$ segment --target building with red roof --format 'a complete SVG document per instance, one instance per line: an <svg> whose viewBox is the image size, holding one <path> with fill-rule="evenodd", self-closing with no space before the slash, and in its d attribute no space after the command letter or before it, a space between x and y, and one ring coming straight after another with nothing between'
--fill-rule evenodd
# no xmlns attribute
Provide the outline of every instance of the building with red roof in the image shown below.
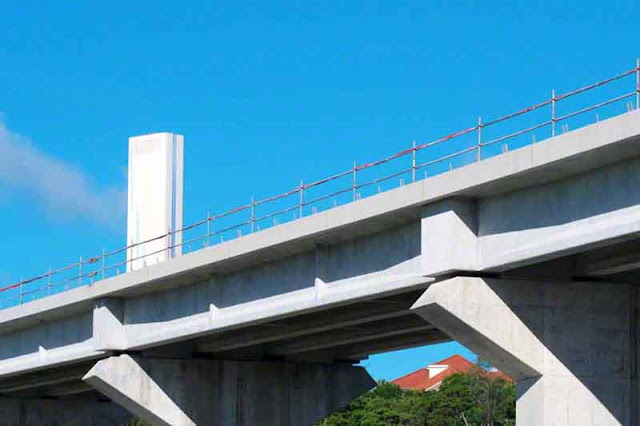
<svg viewBox="0 0 640 426"><path fill-rule="evenodd" d="M396 379L391 382L399 386L404 389L421 390L433 390L437 389L444 379L449 376L458 373L468 373L474 369L481 368L460 355L455 355ZM499 378L507 381L512 382L512 379L500 371L487 371L482 369L483 372L493 378Z"/></svg>

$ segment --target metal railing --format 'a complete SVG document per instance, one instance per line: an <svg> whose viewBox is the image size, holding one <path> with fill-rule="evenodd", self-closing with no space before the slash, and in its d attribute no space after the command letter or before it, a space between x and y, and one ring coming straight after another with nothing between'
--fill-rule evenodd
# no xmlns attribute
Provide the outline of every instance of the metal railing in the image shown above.
<svg viewBox="0 0 640 426"><path fill-rule="evenodd" d="M128 264L162 252L180 248L184 252L193 251L306 216L380 192L457 168L537 141L535 131L546 129L547 136L555 137L559 130L564 133L569 130L569 122L574 119L573 128L581 127L607 116L614 116L637 108L640 104L640 58L635 67L615 76L563 94L551 90L551 97L537 104L489 121L484 121L479 117L475 125L426 143L418 144L414 141L411 147L379 160L361 164L354 162L352 167L334 175L309 183L302 182L290 191L259 200L251 197L249 203L215 215L207 214L206 218L178 230L168 232L155 238L90 257L34 277L0 288L0 309L17 305L114 276L126 271ZM168 242L159 250L133 258L131 249L161 240ZM635 75L633 91L625 90L622 80ZM173 246L168 243L172 234L181 234L182 242ZM579 95L583 96L587 105L570 105ZM558 106L568 105L571 110L560 115ZM589 111L598 111L593 117L584 119ZM625 100L625 110L620 111L619 104ZM367 176L375 171L382 175ZM530 135L530 139L521 139L525 135ZM497 134L492 136L490 131L494 129Z"/></svg>

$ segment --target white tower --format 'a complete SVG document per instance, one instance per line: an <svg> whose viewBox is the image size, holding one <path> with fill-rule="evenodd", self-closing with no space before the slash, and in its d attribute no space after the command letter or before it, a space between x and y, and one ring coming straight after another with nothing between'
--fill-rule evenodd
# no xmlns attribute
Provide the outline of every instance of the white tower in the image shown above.
<svg viewBox="0 0 640 426"><path fill-rule="evenodd" d="M149 242L144 242L167 234L182 229L183 186L183 136L171 133L156 133L129 138L127 240L127 246L136 245L127 249L127 271L134 270L166 260L172 257L181 255L182 233L178 232Z"/></svg>

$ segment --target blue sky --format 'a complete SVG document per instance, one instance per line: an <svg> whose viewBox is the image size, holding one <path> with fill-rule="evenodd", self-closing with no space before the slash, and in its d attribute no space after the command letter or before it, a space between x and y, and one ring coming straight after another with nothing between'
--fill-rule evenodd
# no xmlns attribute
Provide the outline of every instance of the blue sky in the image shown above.
<svg viewBox="0 0 640 426"><path fill-rule="evenodd" d="M587 0L566 2L497 1L475 2L430 1L238 2L86 2L74 5L50 1L28 1L4 3L0 10L0 217L5 228L0 244L0 286L69 262L124 244L127 137L161 130L185 134L185 224L199 219L208 211L218 212L247 202L251 196L264 197L350 167L353 161L365 162L399 150L475 124L478 116L495 117L548 98L551 88L564 92L632 67L638 54L640 3L633 1L605 2ZM464 349L458 345L448 344L373 357L366 363L377 378L391 378Z"/></svg>

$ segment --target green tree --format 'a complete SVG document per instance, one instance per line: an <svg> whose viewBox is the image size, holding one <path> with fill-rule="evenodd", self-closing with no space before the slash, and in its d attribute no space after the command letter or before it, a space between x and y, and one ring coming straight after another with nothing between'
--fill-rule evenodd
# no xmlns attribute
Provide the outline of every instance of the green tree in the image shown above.
<svg viewBox="0 0 640 426"><path fill-rule="evenodd" d="M382 426L391 425L414 426L432 425L437 426L458 426L515 425L515 390L512 384L477 371L470 374L455 374L444 379L437 391L420 391L402 390L397 386L383 381L374 389L358 398L346 407L332 414L318 424L325 426Z"/></svg>
<svg viewBox="0 0 640 426"><path fill-rule="evenodd" d="M509 424L507 419L511 418L515 419L515 386L501 378L487 373L492 367L487 361L479 358L475 368L469 371L468 375L473 377L473 392L475 403L476 422L484 425L505 424Z"/></svg>

